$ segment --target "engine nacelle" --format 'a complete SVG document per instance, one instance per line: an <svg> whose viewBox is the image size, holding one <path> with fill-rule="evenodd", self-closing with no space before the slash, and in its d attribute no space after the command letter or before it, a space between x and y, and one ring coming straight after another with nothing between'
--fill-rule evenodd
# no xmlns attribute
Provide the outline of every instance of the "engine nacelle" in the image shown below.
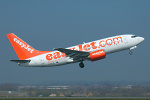
<svg viewBox="0 0 150 100"><path fill-rule="evenodd" d="M106 58L105 57L105 53L104 49L100 49L102 50L98 50L90 53L89 58L90 56L91 61L95 61L98 60Z"/></svg>

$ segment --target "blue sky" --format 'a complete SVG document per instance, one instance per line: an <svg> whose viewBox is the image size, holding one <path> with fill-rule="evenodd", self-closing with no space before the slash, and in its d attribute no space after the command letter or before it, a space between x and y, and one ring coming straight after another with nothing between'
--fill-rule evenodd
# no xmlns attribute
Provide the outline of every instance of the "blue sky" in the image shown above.
<svg viewBox="0 0 150 100"><path fill-rule="evenodd" d="M149 59L150 55L150 44L149 46L150 40L150 1L148 0L0 0L0 56L1 60L0 71L0 83L8 83L31 84L45 83L60 82L78 82L85 81L89 82L114 81L150 81L150 63ZM55 67L39 68L27 67L20 67L15 63L8 61L11 59L18 59L18 58L13 49L6 36L9 33L14 33L33 47L38 50L45 50L50 51L54 48L62 47L63 48L83 43L116 35L125 34L133 34L144 37L145 41L136 48L133 52L134 53L131 57L128 50L115 53L106 56L105 60L100 60L95 62L85 61L85 68L81 69L78 65L78 63L66 65Z"/></svg>

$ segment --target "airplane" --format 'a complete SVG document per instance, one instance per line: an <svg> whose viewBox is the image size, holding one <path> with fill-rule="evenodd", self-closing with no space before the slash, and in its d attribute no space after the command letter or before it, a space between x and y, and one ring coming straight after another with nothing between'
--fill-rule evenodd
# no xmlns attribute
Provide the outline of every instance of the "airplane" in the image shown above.
<svg viewBox="0 0 150 100"><path fill-rule="evenodd" d="M107 54L108 54L124 50L129 49L129 53L131 56L132 52L132 49L135 49L140 43L144 41L144 39L145 38L130 34L114 36L86 43L81 44L74 46L66 48L55 48L54 51L40 51L35 49L22 40L14 34L12 33L8 33L7 36L17 55L19 59L20 60L10 60L10 61L18 63L20 66L35 67L47 67L58 66L73 63L79 62L79 66L84 69L84 65L83 61L95 61L100 60L105 58Z"/></svg>

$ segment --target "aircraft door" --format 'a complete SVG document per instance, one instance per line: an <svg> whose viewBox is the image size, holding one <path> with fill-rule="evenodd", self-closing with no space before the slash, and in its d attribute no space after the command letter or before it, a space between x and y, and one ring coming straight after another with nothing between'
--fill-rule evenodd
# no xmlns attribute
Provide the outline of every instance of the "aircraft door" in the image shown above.
<svg viewBox="0 0 150 100"><path fill-rule="evenodd" d="M41 65L44 65L44 61L43 58L40 58L40 61Z"/></svg>
<svg viewBox="0 0 150 100"><path fill-rule="evenodd" d="M123 36L123 40L126 45L128 43L127 36Z"/></svg>

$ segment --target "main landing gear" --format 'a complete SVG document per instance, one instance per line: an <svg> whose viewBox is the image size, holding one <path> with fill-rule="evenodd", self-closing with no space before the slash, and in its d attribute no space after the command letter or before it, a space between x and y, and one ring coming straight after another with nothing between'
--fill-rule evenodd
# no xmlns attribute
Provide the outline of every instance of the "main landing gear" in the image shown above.
<svg viewBox="0 0 150 100"><path fill-rule="evenodd" d="M80 68L84 68L84 63L81 61L79 64Z"/></svg>

